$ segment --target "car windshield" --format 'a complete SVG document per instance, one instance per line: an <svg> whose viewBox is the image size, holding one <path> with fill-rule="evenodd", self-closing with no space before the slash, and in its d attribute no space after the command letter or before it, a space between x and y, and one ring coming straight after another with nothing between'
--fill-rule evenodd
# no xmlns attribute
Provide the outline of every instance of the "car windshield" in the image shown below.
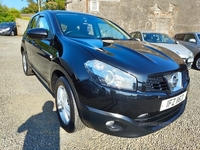
<svg viewBox="0 0 200 150"><path fill-rule="evenodd" d="M144 41L152 43L161 43L174 44L175 43L173 39L168 36L167 34L157 33L143 33L143 35Z"/></svg>
<svg viewBox="0 0 200 150"><path fill-rule="evenodd" d="M2 22L4 23L0 23L0 27L8 27L13 25L15 23L6 22Z"/></svg>
<svg viewBox="0 0 200 150"><path fill-rule="evenodd" d="M128 34L121 28L114 23L108 20L92 16L90 16L82 14L73 14L59 13L56 15L60 26L62 31L64 35L68 37L81 38L94 38L103 39L122 40L131 39L130 35Z"/></svg>

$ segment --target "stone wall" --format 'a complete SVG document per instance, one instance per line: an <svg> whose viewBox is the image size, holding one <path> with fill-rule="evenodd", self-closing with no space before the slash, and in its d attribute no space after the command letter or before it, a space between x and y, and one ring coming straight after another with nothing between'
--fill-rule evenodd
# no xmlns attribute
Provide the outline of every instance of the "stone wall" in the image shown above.
<svg viewBox="0 0 200 150"><path fill-rule="evenodd" d="M26 30L27 26L28 26L29 20L21 19L22 18L18 18L16 19L17 31L18 36L19 35L23 35Z"/></svg>
<svg viewBox="0 0 200 150"><path fill-rule="evenodd" d="M200 11L200 0L109 0L97 0L99 4L99 11L95 12L90 11L90 0L71 0L71 3L67 3L67 10L83 12L92 14L109 19L118 24L128 32L131 32L137 30L149 30L161 32L166 33L172 36L176 33L180 32L193 31L200 31L200 19L199 15ZM95 1L95 0L91 0L91 1Z"/></svg>

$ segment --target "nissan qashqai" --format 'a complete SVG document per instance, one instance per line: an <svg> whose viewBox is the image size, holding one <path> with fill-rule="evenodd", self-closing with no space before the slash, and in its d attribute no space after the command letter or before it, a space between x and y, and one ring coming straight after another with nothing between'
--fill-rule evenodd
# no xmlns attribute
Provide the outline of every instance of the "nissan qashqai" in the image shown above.
<svg viewBox="0 0 200 150"><path fill-rule="evenodd" d="M138 137L152 133L166 126L178 118L184 111L186 104L189 87L189 76L187 67L182 59L176 54L164 48L154 46L149 43L138 42L133 40L130 35L112 21L99 17L93 15L75 12L46 10L38 13L33 16L22 38L21 49L23 70L26 75L36 75L40 81L44 84L55 98L56 108L61 125L67 132L71 133L81 129L86 126L107 134L124 137Z"/></svg>

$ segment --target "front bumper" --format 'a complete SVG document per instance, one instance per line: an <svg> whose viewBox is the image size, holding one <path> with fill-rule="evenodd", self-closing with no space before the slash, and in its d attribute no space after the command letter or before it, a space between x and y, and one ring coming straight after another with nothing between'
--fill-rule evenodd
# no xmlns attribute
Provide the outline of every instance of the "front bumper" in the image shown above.
<svg viewBox="0 0 200 150"><path fill-rule="evenodd" d="M178 75L179 81L176 85L177 89L173 91L170 87L168 83L172 83L171 79L174 79L174 74L170 73L171 77L170 80L167 80L169 73L165 74L161 74L149 75L145 82L138 82L137 91L131 91L125 90L115 89L101 85L97 83L91 79L84 80L79 82L75 84L76 89L79 96L79 100L78 104L79 110L79 114L82 120L85 125L92 128L104 133L116 136L125 137L138 137L146 135L154 132L166 126L175 120L184 112L187 101L187 96L189 89L189 84L190 80L188 70L184 64L184 70L180 70Z"/></svg>
<svg viewBox="0 0 200 150"><path fill-rule="evenodd" d="M2 31L1 29L0 34L1 35L11 35L12 30L11 32L11 30L7 31Z"/></svg>
<svg viewBox="0 0 200 150"><path fill-rule="evenodd" d="M125 137L138 137L146 135L154 132L166 126L175 120L184 112L187 101L187 94L184 101L173 107L162 111L160 109L162 101L171 98L175 97L189 90L189 81L185 84L181 91L172 94L161 92L130 92L107 88L94 84L94 82L87 82L76 85L79 96L81 107L79 108L80 112L80 116L84 124L87 126L104 133L116 136Z"/></svg>
<svg viewBox="0 0 200 150"><path fill-rule="evenodd" d="M130 138L143 136L154 132L166 126L178 118L183 112L185 108L186 102L186 100L174 108L170 108L172 109L165 112L163 112L159 115L161 115L160 120L159 120L152 122L145 121L143 122L137 121L135 120L119 114L114 113L110 113L105 111L98 110L90 107L84 106L82 106L83 113L84 115L82 119L82 120L86 126L90 127L98 131L108 134L121 137L126 137Z"/></svg>

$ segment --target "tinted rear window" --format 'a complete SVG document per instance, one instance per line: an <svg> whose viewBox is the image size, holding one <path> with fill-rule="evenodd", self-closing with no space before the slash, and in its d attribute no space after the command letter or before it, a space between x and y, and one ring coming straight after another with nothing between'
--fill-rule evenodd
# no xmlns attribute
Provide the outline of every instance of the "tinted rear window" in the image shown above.
<svg viewBox="0 0 200 150"><path fill-rule="evenodd" d="M177 34L176 36L175 34L175 39L179 40L183 40L184 36L184 34Z"/></svg>

